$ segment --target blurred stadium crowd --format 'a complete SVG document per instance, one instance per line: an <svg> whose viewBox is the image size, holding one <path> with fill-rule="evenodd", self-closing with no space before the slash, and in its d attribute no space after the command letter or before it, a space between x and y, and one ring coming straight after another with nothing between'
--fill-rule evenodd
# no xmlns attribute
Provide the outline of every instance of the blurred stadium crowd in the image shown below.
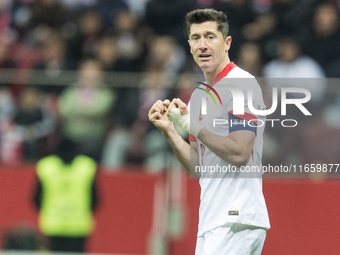
<svg viewBox="0 0 340 255"><path fill-rule="evenodd" d="M295 139L298 132L315 136L325 134L325 146L339 135L339 121L329 116L339 113L340 104L339 89L321 81L325 78L340 78L340 35L339 16L340 2L335 0L134 0L14 0L1 2L0 7L0 157L2 163L33 162L53 151L54 144L62 138L67 138L77 143L82 153L92 157L104 166L115 168L134 163L143 163L150 170L163 169L169 149L160 132L154 128L148 120L147 111L157 99L179 97L188 102L190 94L190 77L201 72L192 59L187 41L187 33L184 23L184 17L187 12L196 8L215 8L227 13L233 40L230 56L232 61L257 77L276 78L315 78L321 80L316 85L308 87L314 97L311 103L319 110L321 117L315 116L313 125L299 125L299 131L290 131L278 129L267 134L264 159L270 162L283 162L282 157L290 158L288 154L297 155L290 150L293 142L305 147L303 151L314 146L312 139L301 137ZM333 142L335 152L340 146ZM312 151L306 157L313 157Z"/></svg>

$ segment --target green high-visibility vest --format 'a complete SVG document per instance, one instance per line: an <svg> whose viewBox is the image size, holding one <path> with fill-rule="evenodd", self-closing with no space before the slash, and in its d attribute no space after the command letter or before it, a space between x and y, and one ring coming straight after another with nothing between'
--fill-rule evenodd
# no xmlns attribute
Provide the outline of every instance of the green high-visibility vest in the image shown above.
<svg viewBox="0 0 340 255"><path fill-rule="evenodd" d="M37 165L37 173L42 185L42 203L39 218L39 225L42 232L49 236L81 237L90 234L93 228L93 220L91 208L91 190L93 181L97 167L95 161L88 157L80 155L75 158L71 164L67 165L57 156L52 155L40 160Z"/></svg>

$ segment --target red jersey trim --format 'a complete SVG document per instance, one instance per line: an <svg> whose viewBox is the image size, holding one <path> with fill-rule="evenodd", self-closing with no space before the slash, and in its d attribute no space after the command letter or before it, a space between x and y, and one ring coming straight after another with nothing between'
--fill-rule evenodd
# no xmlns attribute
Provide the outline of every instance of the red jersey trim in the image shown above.
<svg viewBox="0 0 340 255"><path fill-rule="evenodd" d="M226 66L222 71L216 78L212 85L212 86L219 82L221 79L228 75L231 70L236 67L238 66L232 62L231 62L226 65Z"/></svg>
<svg viewBox="0 0 340 255"><path fill-rule="evenodd" d="M228 113L228 117L231 114L233 114L235 117L247 120L251 120L252 121L257 125L257 117L256 117L253 115L249 113L245 113L242 115L238 114L234 114L233 111L229 111Z"/></svg>
<svg viewBox="0 0 340 255"><path fill-rule="evenodd" d="M195 136L191 134L189 134L189 141L193 141L196 142L197 140Z"/></svg>

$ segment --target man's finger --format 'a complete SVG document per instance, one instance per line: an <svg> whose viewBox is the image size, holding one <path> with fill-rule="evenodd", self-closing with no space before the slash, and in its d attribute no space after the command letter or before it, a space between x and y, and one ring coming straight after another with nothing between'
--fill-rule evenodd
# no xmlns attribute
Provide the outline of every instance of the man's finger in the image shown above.
<svg viewBox="0 0 340 255"><path fill-rule="evenodd" d="M153 114L155 112L163 113L166 110L164 106L163 107L163 102L159 100L155 103L154 104L149 111L149 114L147 115Z"/></svg>
<svg viewBox="0 0 340 255"><path fill-rule="evenodd" d="M152 123L153 122L159 119L160 117L161 119L161 114L159 112L155 112L149 115L149 119Z"/></svg>
<svg viewBox="0 0 340 255"><path fill-rule="evenodd" d="M181 99L177 98L176 98L172 101L174 102L177 107L178 105L178 109L180 107L184 107L182 106L186 107L186 105Z"/></svg>
<svg viewBox="0 0 340 255"><path fill-rule="evenodd" d="M173 108L177 108L177 105L172 101L169 106L166 113L167 113L167 116L169 116L171 111Z"/></svg>
<svg viewBox="0 0 340 255"><path fill-rule="evenodd" d="M181 114L185 114L189 112L189 110L187 106L181 99L177 98L176 97L173 101L173 102L177 107L178 108L179 108Z"/></svg>
<svg viewBox="0 0 340 255"><path fill-rule="evenodd" d="M167 99L162 102L162 103L164 106L168 108L170 104L171 103L169 99Z"/></svg>

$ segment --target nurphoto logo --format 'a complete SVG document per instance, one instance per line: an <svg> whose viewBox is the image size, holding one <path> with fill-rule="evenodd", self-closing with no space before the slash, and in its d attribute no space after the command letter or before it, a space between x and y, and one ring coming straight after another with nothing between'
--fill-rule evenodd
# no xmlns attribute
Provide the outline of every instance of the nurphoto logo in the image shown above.
<svg viewBox="0 0 340 255"><path fill-rule="evenodd" d="M248 114L244 112L246 107L254 116L264 117L271 114L275 112L278 106L278 102L280 98L281 104L281 116L287 116L287 105L294 105L306 116L310 116L312 115L303 104L309 102L311 98L311 94L310 91L304 88L288 87L280 87L282 88L272 87L272 106L268 109L262 109L258 108L253 105L254 101L253 89L247 89L245 94L240 88L233 86L225 86L224 89L228 89L232 95L233 103L233 115L238 116ZM198 90L199 89L206 92L212 99L217 107L217 103L211 91L216 95L222 107L222 102L220 97L217 91L211 86L207 84L200 82L196 82L208 88L206 89L197 86ZM207 115L207 97L202 96L201 102L200 121L204 115ZM283 127L294 127L298 124L297 120L293 119L282 119L281 123ZM214 126L220 124L227 124L228 120L218 119L214 119ZM275 121L281 121L278 119L268 119L265 121L259 120L261 122L257 125L264 125L266 121L271 121L272 127L273 127ZM292 93L301 95L301 98L289 98L287 95ZM284 124L288 122L292 122L294 124L290 125ZM280 96L279 93L279 89L280 89Z"/></svg>

